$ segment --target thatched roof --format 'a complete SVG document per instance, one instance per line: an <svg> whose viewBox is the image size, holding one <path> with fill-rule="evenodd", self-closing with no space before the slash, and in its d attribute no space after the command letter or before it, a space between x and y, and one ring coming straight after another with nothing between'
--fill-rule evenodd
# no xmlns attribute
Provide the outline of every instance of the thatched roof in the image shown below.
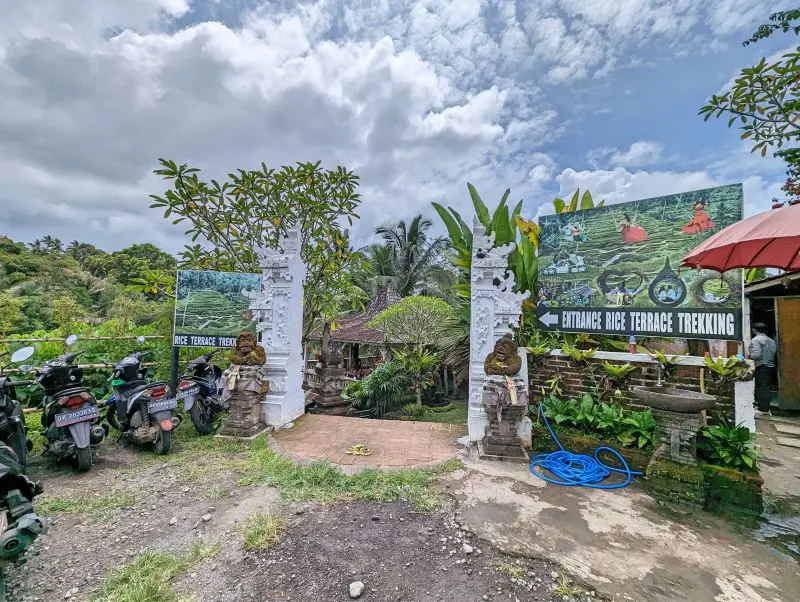
<svg viewBox="0 0 800 602"><path fill-rule="evenodd" d="M367 326L375 317L391 305L399 301L401 297L388 287L382 287L361 313L335 320L335 328L331 334L331 340L344 343L353 343L378 345L387 343L383 331ZM322 340L322 328L316 328L309 335L310 340ZM393 341L388 341L389 345Z"/></svg>

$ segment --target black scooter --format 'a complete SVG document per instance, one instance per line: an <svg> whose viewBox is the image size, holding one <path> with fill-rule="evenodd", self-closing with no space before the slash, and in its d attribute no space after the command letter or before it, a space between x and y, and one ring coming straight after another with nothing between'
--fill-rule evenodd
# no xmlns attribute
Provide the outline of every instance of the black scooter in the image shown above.
<svg viewBox="0 0 800 602"><path fill-rule="evenodd" d="M170 389L166 383L149 381L147 377L147 368L140 365L148 351L130 354L113 367L112 384L113 396L104 403L107 407L106 418L110 425L140 445L152 444L157 455L167 454L171 450L172 432L180 423L180 418L172 413L177 407L177 399L170 396Z"/></svg>
<svg viewBox="0 0 800 602"><path fill-rule="evenodd" d="M45 453L60 461L76 458L78 470L82 472L88 471L92 465L92 447L100 444L105 437L106 431L100 423L100 415L96 399L89 389L82 384L83 369L72 364L82 352L64 354L45 363L41 369L34 369L38 375L34 382L42 386L45 392L45 403L41 420L44 434L48 441L48 447ZM74 334L67 337L65 344L71 347L79 338Z"/></svg>
<svg viewBox="0 0 800 602"><path fill-rule="evenodd" d="M33 498L43 491L41 487L26 476L14 450L6 445L0 444L0 564L17 561L24 554L39 535L47 532L48 526L46 521L35 513L32 504ZM5 601L5 584L0 577L0 601Z"/></svg>
<svg viewBox="0 0 800 602"><path fill-rule="evenodd" d="M0 441L10 447L15 453L23 473L27 473L27 454L32 448L32 444L27 438L27 429L25 424L23 408L16 398L15 388L34 384L33 380L12 380L2 373L6 366L0 366ZM31 357L34 352L34 347L24 347L14 352L9 359L9 363L19 363ZM4 357L9 352L2 352L0 357ZM23 367L24 372L30 367Z"/></svg>
<svg viewBox="0 0 800 602"><path fill-rule="evenodd" d="M200 435L206 435L213 432L217 415L228 407L221 399L219 392L219 382L222 375L221 369L215 365L210 363L212 358L219 350L215 350L190 361L186 371L179 382L175 399L183 399L184 409L189 412L193 424Z"/></svg>

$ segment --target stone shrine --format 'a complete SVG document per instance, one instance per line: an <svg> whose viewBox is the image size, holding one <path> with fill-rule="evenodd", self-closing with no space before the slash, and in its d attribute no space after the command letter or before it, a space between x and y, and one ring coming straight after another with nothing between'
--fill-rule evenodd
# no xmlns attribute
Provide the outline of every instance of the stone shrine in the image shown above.
<svg viewBox="0 0 800 602"><path fill-rule="evenodd" d="M323 326L320 357L313 369L314 373L311 379L312 388L308 399L315 402L317 410L308 410L323 413L337 415L346 415L349 407L350 401L341 397L341 392L345 383L349 381L345 376L344 359L341 343L331 341L331 326L329 322Z"/></svg>

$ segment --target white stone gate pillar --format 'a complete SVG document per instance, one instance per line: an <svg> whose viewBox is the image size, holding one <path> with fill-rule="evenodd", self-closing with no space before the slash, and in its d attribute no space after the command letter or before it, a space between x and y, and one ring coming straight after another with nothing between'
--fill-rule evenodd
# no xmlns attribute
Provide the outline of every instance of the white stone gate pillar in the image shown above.
<svg viewBox="0 0 800 602"><path fill-rule="evenodd" d="M257 323L257 333L259 342L265 349L267 360L264 368L270 388L262 405L262 414L267 425L275 427L283 426L305 413L304 392L302 388L303 366L302 334L303 318L303 283L306 273L305 267L300 255L300 231L292 228L281 243L282 250L260 249L259 254L262 276L260 292L251 296L250 308Z"/></svg>
<svg viewBox="0 0 800 602"><path fill-rule="evenodd" d="M471 314L468 417L469 441L477 441L483 438L488 423L482 401L482 392L485 381L484 360L493 349L494 345L504 334L512 332L512 328L518 327L522 311L522 303L531 294L527 291L523 293L514 293L515 275L507 269L508 257L515 247L513 243L495 248L495 234L487 235L482 225L476 217L473 222L473 240L471 274ZM523 350L521 354L523 361L522 376L527 380L527 363L526 354Z"/></svg>

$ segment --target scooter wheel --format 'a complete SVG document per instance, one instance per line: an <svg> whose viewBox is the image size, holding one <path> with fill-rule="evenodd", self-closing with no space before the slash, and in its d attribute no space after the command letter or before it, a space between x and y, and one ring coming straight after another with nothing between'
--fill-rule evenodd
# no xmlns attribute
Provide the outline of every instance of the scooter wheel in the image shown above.
<svg viewBox="0 0 800 602"><path fill-rule="evenodd" d="M92 465L92 451L90 447L85 448L81 448L77 449L77 463L79 472L85 472L89 471Z"/></svg>
<svg viewBox="0 0 800 602"><path fill-rule="evenodd" d="M159 428L159 432L156 440L154 446L154 450L156 454L161 455L168 454L171 448L171 444L172 432Z"/></svg>

